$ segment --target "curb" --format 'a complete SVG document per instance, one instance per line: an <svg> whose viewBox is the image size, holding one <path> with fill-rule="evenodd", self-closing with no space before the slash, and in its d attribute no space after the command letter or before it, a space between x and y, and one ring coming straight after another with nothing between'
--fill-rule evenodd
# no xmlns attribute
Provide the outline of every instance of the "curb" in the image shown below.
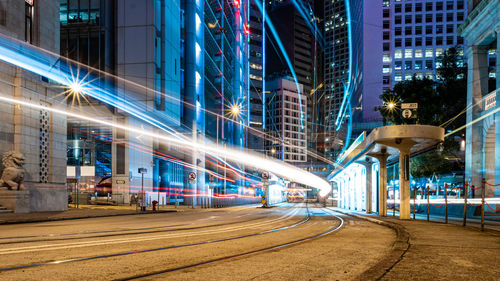
<svg viewBox="0 0 500 281"><path fill-rule="evenodd" d="M161 211L153 212L130 213L116 214L101 215L73 217L62 218L58 218L36 219L32 219L16 221L0 221L0 225L22 224L29 223L49 222L56 221L77 220L81 219L96 218L111 217L120 216L139 215L154 214L165 213L169 213L178 212L175 210L159 210Z"/></svg>

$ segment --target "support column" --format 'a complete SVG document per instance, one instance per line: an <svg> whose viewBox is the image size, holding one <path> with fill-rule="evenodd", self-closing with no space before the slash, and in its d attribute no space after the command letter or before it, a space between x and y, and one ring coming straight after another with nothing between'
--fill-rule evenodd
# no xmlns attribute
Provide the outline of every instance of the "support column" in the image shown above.
<svg viewBox="0 0 500 281"><path fill-rule="evenodd" d="M365 207L366 213L371 213L372 211L372 163L368 157L365 161L360 161L356 162L364 166L366 171L365 176L366 176L365 185Z"/></svg>
<svg viewBox="0 0 500 281"><path fill-rule="evenodd" d="M369 156L375 157L379 162L379 176L378 197L378 210L379 216L387 216L387 159L389 155L384 149L381 153L371 154Z"/></svg>
<svg viewBox="0 0 500 281"><path fill-rule="evenodd" d="M467 48L468 68L467 97L467 105L477 105L472 107L467 112L466 119L468 123L472 122L475 117L481 112L483 108L482 101L483 95L487 93L488 89L488 48L483 46L471 46ZM469 181L472 185L480 186L481 182L483 166L482 140L483 130L483 126L482 122L478 122L466 128L465 179Z"/></svg>
<svg viewBox="0 0 500 281"><path fill-rule="evenodd" d="M410 150L413 144L409 144L403 146L399 148L400 152L399 167L400 165L400 175L399 179L400 185L400 219L409 220L411 212L410 201Z"/></svg>

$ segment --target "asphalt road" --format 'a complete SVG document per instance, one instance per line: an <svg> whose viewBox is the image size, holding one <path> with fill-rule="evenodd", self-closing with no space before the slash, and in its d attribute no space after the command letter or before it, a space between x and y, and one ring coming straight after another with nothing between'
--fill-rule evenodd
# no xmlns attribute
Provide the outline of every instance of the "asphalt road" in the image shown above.
<svg viewBox="0 0 500 281"><path fill-rule="evenodd" d="M251 206L220 209L190 210L185 212L102 218L0 226L0 280L125 280L136 278L147 280L262 280L273 278L279 280L339 280L356 279L390 251L395 237L394 231L389 228L339 214L320 207L302 204L285 204L276 208L264 209Z"/></svg>

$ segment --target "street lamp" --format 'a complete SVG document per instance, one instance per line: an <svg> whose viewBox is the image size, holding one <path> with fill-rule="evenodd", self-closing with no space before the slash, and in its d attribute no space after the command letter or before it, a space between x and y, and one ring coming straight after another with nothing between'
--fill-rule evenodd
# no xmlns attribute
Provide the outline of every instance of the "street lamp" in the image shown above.
<svg viewBox="0 0 500 281"><path fill-rule="evenodd" d="M387 109L389 109L391 111L395 108L396 104L395 103L391 101L392 102L388 102L386 105Z"/></svg>

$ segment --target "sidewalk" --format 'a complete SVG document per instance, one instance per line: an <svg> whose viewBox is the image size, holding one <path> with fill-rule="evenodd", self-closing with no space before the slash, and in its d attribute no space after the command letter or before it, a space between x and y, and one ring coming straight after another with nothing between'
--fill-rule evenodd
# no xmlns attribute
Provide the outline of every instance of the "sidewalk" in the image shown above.
<svg viewBox="0 0 500 281"><path fill-rule="evenodd" d="M78 209L71 207L67 211L57 212L49 212L27 213L23 214L15 213L4 213L0 214L0 224L6 224L23 223L36 222L53 221L77 219L114 216L135 215L159 213L176 212L188 208L184 206L175 207L170 205L166 206L160 206L159 211L153 212L149 206L146 212L140 212L140 210L136 210L136 206L116 206L94 205L80 205Z"/></svg>
<svg viewBox="0 0 500 281"><path fill-rule="evenodd" d="M401 220L391 217L382 217L337 209L339 211L392 226L398 232L405 232L407 238L397 242L407 245L394 250L398 253L397 259L390 255L391 262L381 261L371 270L375 271L377 266L387 269L381 272L382 276L381 280L496 280L500 274L500 233L487 229L483 233L477 227L464 227L454 224L435 223L418 220Z"/></svg>

